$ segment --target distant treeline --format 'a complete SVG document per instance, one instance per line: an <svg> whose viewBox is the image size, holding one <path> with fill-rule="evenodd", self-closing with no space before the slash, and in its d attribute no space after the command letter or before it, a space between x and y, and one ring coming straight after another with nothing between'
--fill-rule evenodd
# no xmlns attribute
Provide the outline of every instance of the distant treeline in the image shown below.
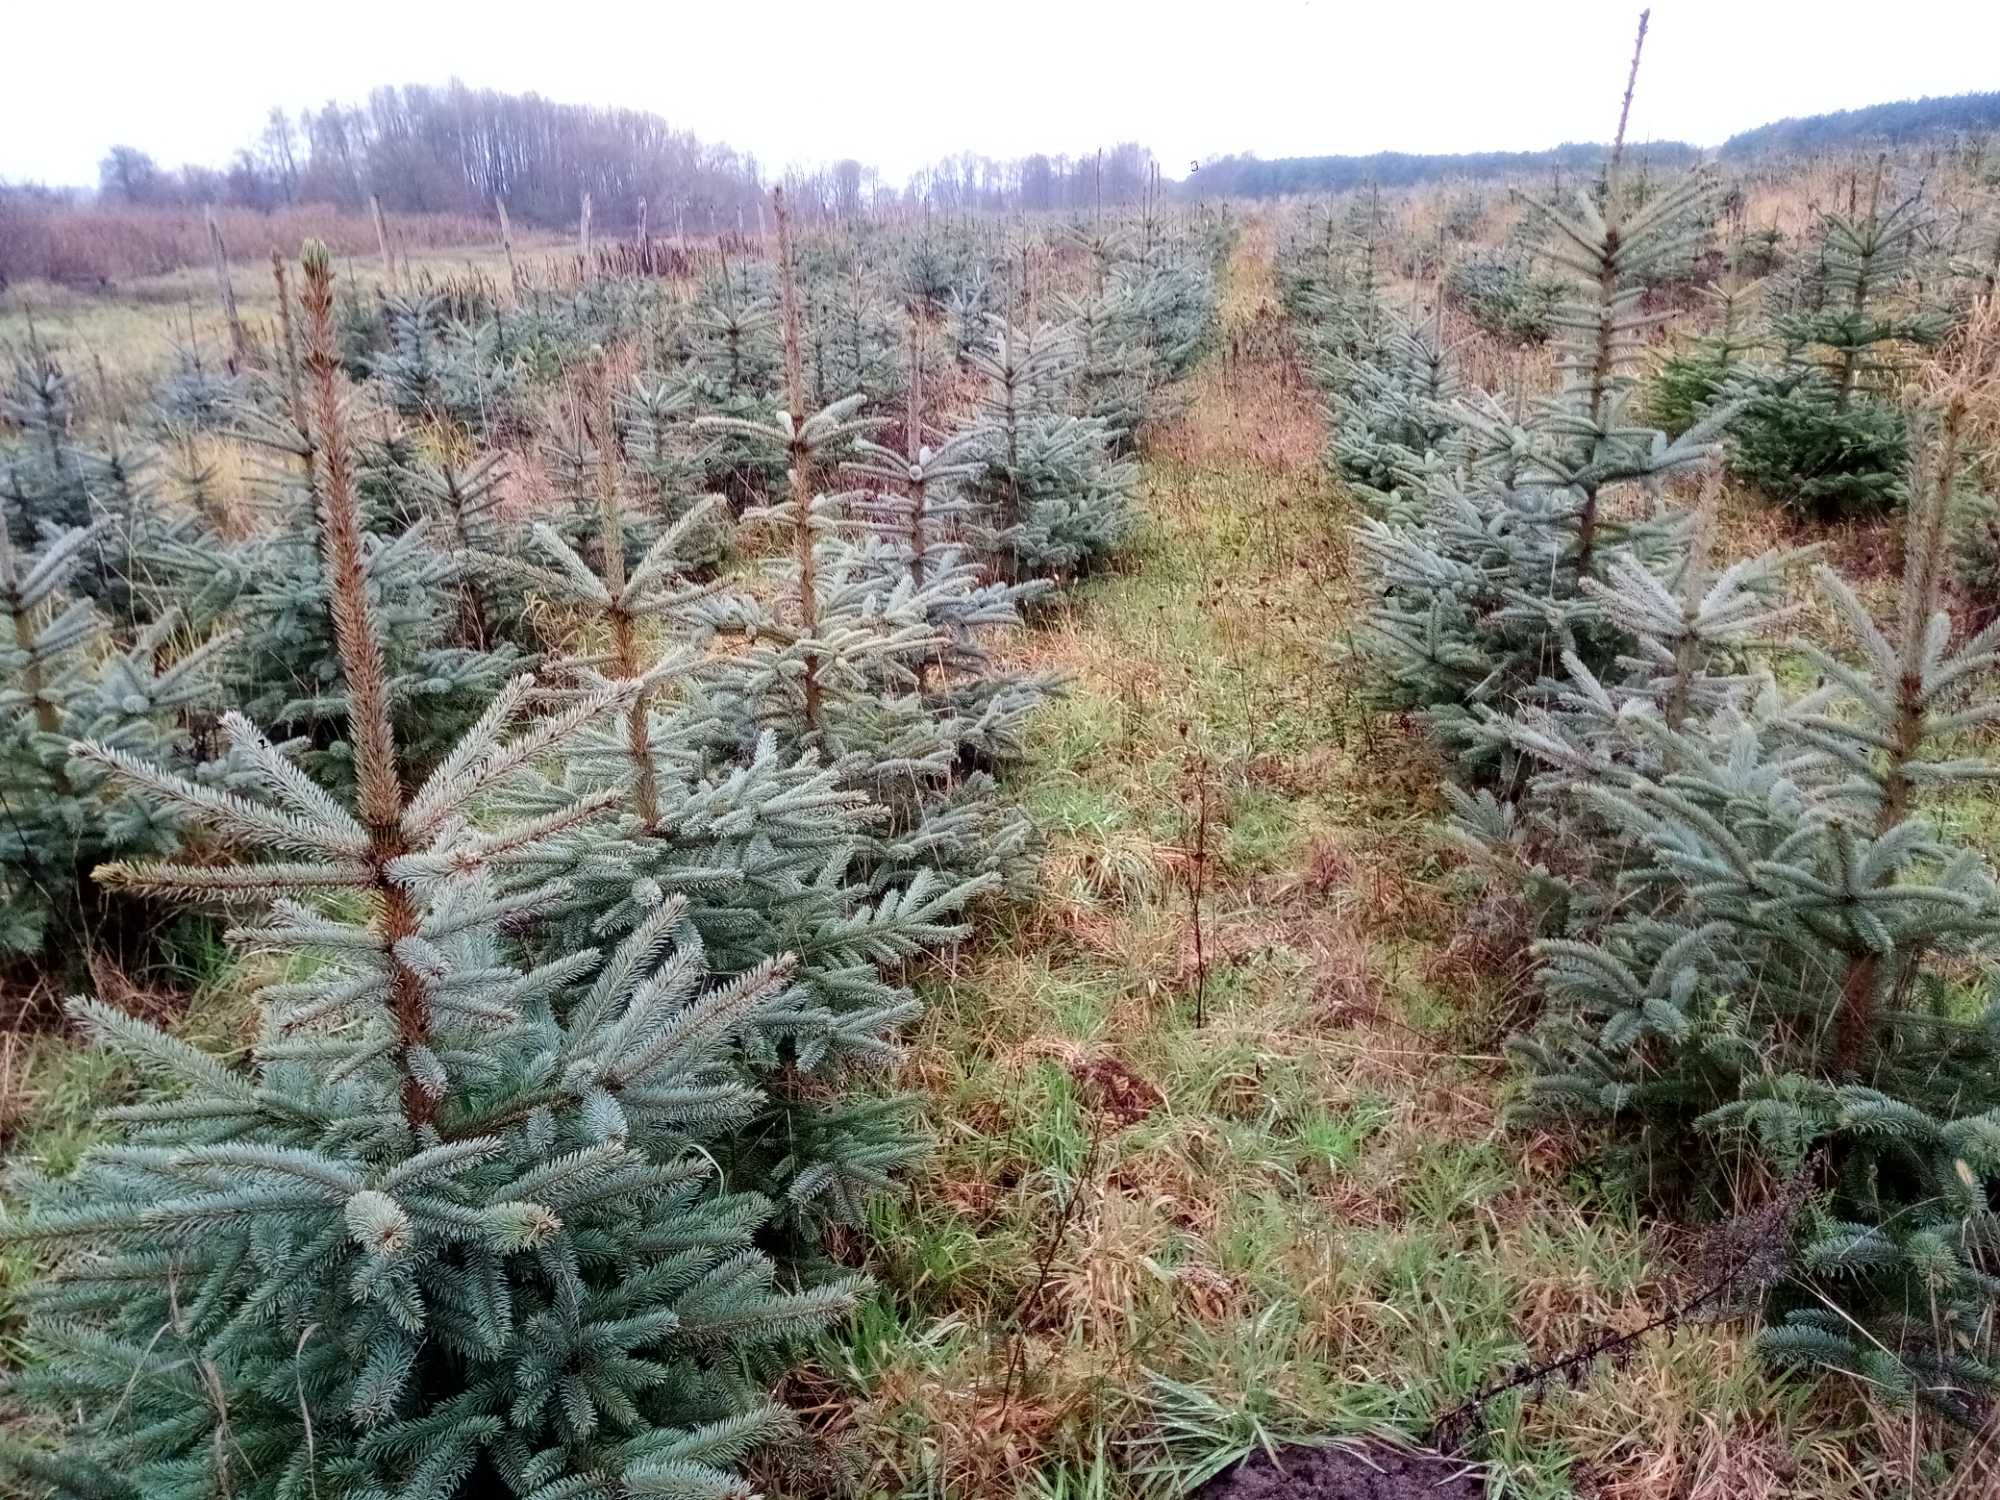
<svg viewBox="0 0 2000 1500"><path fill-rule="evenodd" d="M1263 159L1247 154L1209 160L1175 186L1183 196L1265 198L1288 195L1339 192L1367 186L1399 187L1454 180L1471 181L1596 170L1609 150L1601 143L1567 143L1543 151L1446 154L1383 153ZM1933 136L2000 131L2000 91L1901 101L1805 117L1780 120L1731 137L1718 151L1725 158L1808 153L1881 144L1894 145ZM1636 157L1662 169L1690 167L1705 154L1686 142L1667 141L1627 147Z"/></svg>
<svg viewBox="0 0 2000 1500"><path fill-rule="evenodd" d="M1951 133L1983 133L2000 129L2000 91L1898 101L1849 110L1780 120L1730 137L1719 151L1726 158L1803 153L1877 144L1899 144L1930 136Z"/></svg>
<svg viewBox="0 0 2000 1500"><path fill-rule="evenodd" d="M608 235L630 234L644 204L651 233L705 233L754 226L768 182L757 157L699 139L652 113L475 89L456 81L443 86L379 87L360 105L333 103L293 113L273 107L262 129L225 167L167 166L133 143L112 146L99 165L98 206L157 208L224 206L271 212L315 204L364 213L372 196L388 210L412 214L490 216L501 199L517 222L574 227L587 192L595 221ZM1137 201L1155 179L1152 153L1135 142L1001 161L969 152L943 158L898 186L851 157L781 178L808 219L907 208L941 212L1081 209ZM64 201L88 195L15 186L12 197Z"/></svg>
<svg viewBox="0 0 2000 1500"><path fill-rule="evenodd" d="M1371 185L1398 187L1453 180L1474 180L1593 171L1604 161L1609 147L1596 143L1567 143L1542 151L1429 154L1386 152L1363 156L1290 157L1266 160L1250 155L1232 155L1206 162L1176 186L1184 196L1262 198L1298 194L1338 192ZM1626 147L1633 158L1661 168L1681 168L1694 164L1702 153L1685 142L1653 142Z"/></svg>
<svg viewBox="0 0 2000 1500"><path fill-rule="evenodd" d="M630 225L641 197L648 199L652 225L670 232L678 217L691 219L705 228L734 227L739 208L754 209L762 188L756 159L699 139L644 111L562 104L535 95L512 95L453 84L378 88L358 106L334 102L293 114L274 107L260 135L220 169L195 164L170 169L136 145L114 145L99 165L99 203L144 207L215 204L270 211L315 203L364 212L372 195L392 212L491 216L495 199L504 199L514 217L529 223L574 224L585 192L608 224Z"/></svg>
<svg viewBox="0 0 2000 1500"><path fill-rule="evenodd" d="M392 212L488 217L497 199L523 224L573 227L588 192L596 223L613 236L632 231L643 199L653 233L706 233L753 225L768 182L756 157L701 139L646 111L564 103L452 83L379 88L362 104L331 103L293 113L274 107L259 134L224 167L163 165L135 144L114 145L99 165L99 206L166 208L218 205L270 212L315 204L364 213L371 196ZM805 218L897 211L1071 211L1137 202L1155 179L1153 153L1135 142L1002 161L969 152L943 158L897 185L851 157L783 177ZM1597 170L1608 149L1599 143L1566 143L1547 150L1450 154L1383 153L1261 159L1245 153L1207 161L1173 188L1184 197L1252 198L1511 177L1555 177ZM1817 150L2000 128L2000 92L1908 101L1779 122L1735 136L1720 149L1725 156ZM1654 142L1627 148L1638 159L1662 171L1686 168L1704 153L1685 142ZM8 196L46 203L90 196L17 187Z"/></svg>

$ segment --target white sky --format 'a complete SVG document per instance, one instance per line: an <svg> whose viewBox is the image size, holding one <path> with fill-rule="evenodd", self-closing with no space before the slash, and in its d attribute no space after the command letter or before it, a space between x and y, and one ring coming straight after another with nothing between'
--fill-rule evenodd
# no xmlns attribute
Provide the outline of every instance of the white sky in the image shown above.
<svg viewBox="0 0 2000 1500"><path fill-rule="evenodd" d="M134 143L168 166L221 163L256 134L269 107L357 101L375 84L445 81L651 110L699 136L755 152L768 169L855 155L898 185L912 168L961 149L999 157L1084 150L1130 138L1153 146L1172 176L1203 156L1250 149L1263 156L1403 150L1535 149L1569 139L1609 138L1639 6L1592 0L1233 0L1204 4L1077 1L740 0L444 4L415 0L215 0L201 4L5 0L0 30L0 179L91 184L108 145ZM1631 134L1715 144L1732 132L1781 117L1920 95L2000 88L2000 3L1982 0L1656 0Z"/></svg>

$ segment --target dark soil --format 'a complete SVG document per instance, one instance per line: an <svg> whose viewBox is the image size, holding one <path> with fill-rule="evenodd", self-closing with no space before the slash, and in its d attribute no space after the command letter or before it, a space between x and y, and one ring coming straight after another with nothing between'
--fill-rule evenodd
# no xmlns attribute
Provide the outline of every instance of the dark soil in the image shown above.
<svg viewBox="0 0 2000 1500"><path fill-rule="evenodd" d="M1193 1500L1484 1500L1486 1486L1479 1472L1458 1461L1430 1453L1374 1442L1333 1446L1291 1446L1279 1449L1276 1460L1259 1449L1194 1492Z"/></svg>
<svg viewBox="0 0 2000 1500"><path fill-rule="evenodd" d="M1162 1103L1160 1091L1122 1059L1114 1055L1105 1055L1073 1068L1072 1073L1086 1102L1094 1109L1108 1117L1115 1126L1122 1129L1146 1118Z"/></svg>

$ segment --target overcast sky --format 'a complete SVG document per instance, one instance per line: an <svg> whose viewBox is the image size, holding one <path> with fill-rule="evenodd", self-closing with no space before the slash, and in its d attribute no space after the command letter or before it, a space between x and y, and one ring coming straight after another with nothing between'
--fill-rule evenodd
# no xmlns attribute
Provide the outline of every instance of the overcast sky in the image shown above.
<svg viewBox="0 0 2000 1500"><path fill-rule="evenodd" d="M1613 127L1638 5L1534 0L1222 0L1212 4L1005 0L990 4L676 0L459 5L410 0L224 0L201 4L11 0L0 28L0 179L89 184L108 145L134 143L165 164L220 164L255 135L268 108L358 100L375 84L446 81L648 109L701 136L756 153L768 168L857 156L899 183L912 168L964 148L1001 158L1138 139L1154 148L1172 176L1206 155L1532 149L1571 139L1607 139ZM2000 88L2000 4L1989 0L1656 0L1631 133L1708 144L1770 119L1926 94Z"/></svg>

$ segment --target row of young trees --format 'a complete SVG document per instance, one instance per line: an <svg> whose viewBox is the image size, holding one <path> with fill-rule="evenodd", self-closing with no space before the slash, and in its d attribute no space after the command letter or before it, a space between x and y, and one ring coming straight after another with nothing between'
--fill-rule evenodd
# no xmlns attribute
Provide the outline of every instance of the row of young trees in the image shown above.
<svg viewBox="0 0 2000 1500"><path fill-rule="evenodd" d="M1135 426L1205 336L1221 225L1083 233L1029 245L997 226L801 241L780 200L775 261L714 260L682 296L653 278L598 278L560 290L343 303L323 248L277 266L284 330L264 372L233 378L190 358L159 390L150 438L78 431L64 373L36 350L15 371L0 578L0 788L13 815L0 855L14 960L54 974L86 943L142 958L149 932L117 930L136 899L243 909L231 941L286 958L243 1062L213 1057L99 999L75 1002L75 1021L142 1079L103 1143L62 1176L17 1163L8 1238L45 1262L30 1293L6 1459L26 1482L70 1496L749 1494L740 1462L782 1422L768 1394L800 1341L840 1320L862 1289L824 1243L921 1146L878 1077L916 1007L902 970L1032 873L1033 833L1005 785L1050 679L999 667L989 644L1057 581L1106 563L1131 528ZM219 432L271 455L250 523L229 515L206 455ZM553 508L518 515L502 470L538 441Z"/></svg>
<svg viewBox="0 0 2000 1500"><path fill-rule="evenodd" d="M1568 202L1530 200L1544 258L1568 283L1554 309L1557 389L1541 397L1468 388L1438 318L1399 317L1382 293L1381 208L1366 201L1294 238L1285 290L1330 401L1330 464L1368 514L1354 540L1379 582L1362 623L1362 657L1388 701L1418 712L1456 759L1449 838L1500 882L1534 932L1541 1015L1509 1045L1521 1071L1517 1114L1648 1147L1674 1180L1729 1206L1733 1192L1791 1202L1781 1271L1764 1280L1763 1352L1783 1364L1855 1374L1880 1395L1977 1423L1999 1387L1994 1193L2000 1190L2000 998L1990 946L2000 931L2000 883L1961 813L2000 773L1987 748L2000 710L2000 626L1954 616L1950 587L1952 522L1967 503L1978 445L1993 443L1991 385L2000 369L2000 310L1978 280L1959 280L1911 320L1907 204L1829 215L1799 274L1826 289L1773 315L1788 351L1775 368L1749 369L1729 292L1702 358L1743 370L1708 383L1666 431L1647 418L1677 392L1675 368L1653 389L1647 289L1709 231L1714 183L1703 174L1638 193L1615 146L1603 175ZM1910 431L1911 463L1871 497L1901 507L1902 585L1883 609L1807 549L1728 558L1719 544L1714 466L1775 421L1851 422L1864 401ZM1916 384L1895 380L1884 351L1917 346L1933 354Z"/></svg>
<svg viewBox="0 0 2000 1500"><path fill-rule="evenodd" d="M1896 395L1914 367L1957 327L1967 304L1990 298L2000 271L2000 209L1979 202L1959 210L1933 208L1921 185L1901 191L1885 157L1868 167L1847 174L1846 202L1821 213L1808 242L1770 274L1752 279L1732 265L1721 282L1708 288L1713 328L1663 361L1647 405L1650 415L1675 431L1719 404L1741 403L1725 455L1730 471L1782 505L1823 518L1876 514L1905 500L1910 439ZM1738 245L1729 258L1740 261L1749 247Z"/></svg>

